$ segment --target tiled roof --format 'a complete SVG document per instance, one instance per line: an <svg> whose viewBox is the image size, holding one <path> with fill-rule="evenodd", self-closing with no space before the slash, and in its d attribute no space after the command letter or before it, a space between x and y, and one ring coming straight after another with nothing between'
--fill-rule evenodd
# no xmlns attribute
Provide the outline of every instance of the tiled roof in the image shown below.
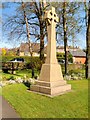
<svg viewBox="0 0 90 120"><path fill-rule="evenodd" d="M77 57L86 57L86 53L84 51L80 50L78 51L70 51L71 55Z"/></svg>

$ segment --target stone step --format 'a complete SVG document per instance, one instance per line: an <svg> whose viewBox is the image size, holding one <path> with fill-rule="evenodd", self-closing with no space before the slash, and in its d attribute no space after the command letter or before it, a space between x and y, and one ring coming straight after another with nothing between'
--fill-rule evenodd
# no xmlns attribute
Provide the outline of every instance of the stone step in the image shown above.
<svg viewBox="0 0 90 120"><path fill-rule="evenodd" d="M62 80L58 80L60 81L51 82L39 81L35 81L35 84L38 85L48 87L55 87L63 85L67 84L66 83L66 81Z"/></svg>
<svg viewBox="0 0 90 120"><path fill-rule="evenodd" d="M30 89L31 89L31 91L39 92L40 93L47 94L53 96L55 96L55 94L61 94L67 91L70 91L71 89L71 85L70 84L66 84L64 85L63 85L55 87L49 87L37 85L32 85Z"/></svg>
<svg viewBox="0 0 90 120"><path fill-rule="evenodd" d="M53 95L54 97L54 95L63 93L71 90L71 85L69 84L65 84L67 85L58 86L60 87L55 87L51 89L51 95Z"/></svg>

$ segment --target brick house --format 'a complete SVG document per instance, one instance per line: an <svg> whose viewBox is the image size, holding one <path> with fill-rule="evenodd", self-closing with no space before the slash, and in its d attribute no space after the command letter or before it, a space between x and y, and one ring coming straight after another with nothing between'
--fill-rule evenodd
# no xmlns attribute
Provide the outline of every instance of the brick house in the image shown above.
<svg viewBox="0 0 90 120"><path fill-rule="evenodd" d="M80 50L78 51L69 51L73 58L73 63L78 63L85 64L86 58L86 53L84 51Z"/></svg>

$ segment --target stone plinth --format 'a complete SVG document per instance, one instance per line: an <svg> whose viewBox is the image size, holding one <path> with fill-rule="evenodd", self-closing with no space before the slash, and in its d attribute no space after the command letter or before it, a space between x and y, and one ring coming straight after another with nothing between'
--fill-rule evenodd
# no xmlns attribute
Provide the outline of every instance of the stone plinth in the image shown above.
<svg viewBox="0 0 90 120"><path fill-rule="evenodd" d="M55 8L51 7L53 8L47 12L46 11L45 17L47 21L48 25L47 26L48 39L47 52L47 56L45 64L42 65L42 67L39 80L36 81L36 84L31 86L30 88L31 90L36 92L45 94L50 96L54 96L59 95L71 90L71 85L66 84L66 81L63 80L63 77L61 67L58 63L57 61L56 54L56 34L55 30L56 24L58 21L58 17L56 13L55 12Z"/></svg>
<svg viewBox="0 0 90 120"><path fill-rule="evenodd" d="M63 94L71 90L71 85L68 85L64 79L63 81L62 70L61 72L61 67L58 63L56 64L43 64L42 67L39 80L37 80L35 81L35 85L32 85L30 89L33 91L40 93L42 93L50 96L54 96Z"/></svg>
<svg viewBox="0 0 90 120"><path fill-rule="evenodd" d="M66 81L62 80L58 80L60 81L52 82L38 81L36 81L36 84L31 86L31 90L36 92L45 94L51 96L55 96L63 94L70 91L71 89L71 85L66 84Z"/></svg>

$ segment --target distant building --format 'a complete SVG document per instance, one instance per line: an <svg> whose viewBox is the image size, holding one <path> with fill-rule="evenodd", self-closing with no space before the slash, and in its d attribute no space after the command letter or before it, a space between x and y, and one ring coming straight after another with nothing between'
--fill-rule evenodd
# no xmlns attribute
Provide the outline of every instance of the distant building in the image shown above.
<svg viewBox="0 0 90 120"><path fill-rule="evenodd" d="M77 50L79 51L69 51L73 58L73 63L78 63L85 64L86 58L86 53L81 50Z"/></svg>
<svg viewBox="0 0 90 120"><path fill-rule="evenodd" d="M30 56L29 47L28 43L21 43L20 47L19 48L19 56ZM33 56L38 57L40 54L40 43L31 43L32 50L33 54ZM45 55L46 55L46 54L45 53Z"/></svg>
<svg viewBox="0 0 90 120"><path fill-rule="evenodd" d="M72 55L73 59L73 63L80 63L84 64L86 60L86 53L82 51L79 47L75 47L73 48L72 46L68 46L67 49L68 53L70 53ZM20 56L30 56L29 47L28 43L21 43L20 47L11 49L8 49L8 52L11 51L17 55ZM40 43L32 43L31 45L33 53L34 58L35 57L39 57L40 55ZM64 50L64 46L57 46L56 50L58 54L59 53L65 53ZM47 45L44 49L44 55L46 56L47 49Z"/></svg>
<svg viewBox="0 0 90 120"><path fill-rule="evenodd" d="M67 49L67 51L74 51L81 50L79 49L81 48L77 47L68 46ZM56 49L58 53L65 53L64 48L64 46L57 46L57 48Z"/></svg>
<svg viewBox="0 0 90 120"><path fill-rule="evenodd" d="M7 55L13 55L11 56L18 55L19 57L19 47L15 48L11 48L9 50L8 48Z"/></svg>
<svg viewBox="0 0 90 120"><path fill-rule="evenodd" d="M64 46L57 46L56 50L58 54L59 53L64 53Z"/></svg>

